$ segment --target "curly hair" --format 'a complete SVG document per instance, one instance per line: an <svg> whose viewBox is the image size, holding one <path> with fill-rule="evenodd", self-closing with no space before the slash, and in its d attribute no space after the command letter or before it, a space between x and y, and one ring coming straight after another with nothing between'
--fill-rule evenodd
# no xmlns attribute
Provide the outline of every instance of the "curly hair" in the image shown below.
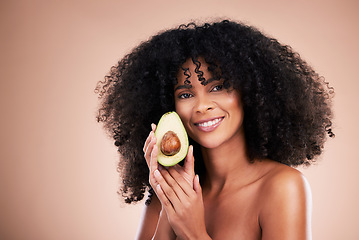
<svg viewBox="0 0 359 240"><path fill-rule="evenodd" d="M271 159L290 166L310 165L321 152L328 135L333 138L331 101L334 91L323 78L314 71L290 46L281 44L277 40L262 33L254 27L231 21L225 21L201 24L192 23L161 32L136 47L113 67L103 81L99 81L95 90L101 101L97 118L114 140L120 154L119 168L122 180L121 193L127 203L140 201L150 186L148 180L149 172L142 150L144 142L150 130L150 123L157 123L163 113L175 110L173 87L177 82L177 73L186 60L192 58L194 62L201 56L210 66L208 70L228 83L240 92L244 110L244 128L248 154L251 159ZM192 141L195 148L196 171L204 175L200 146Z"/></svg>

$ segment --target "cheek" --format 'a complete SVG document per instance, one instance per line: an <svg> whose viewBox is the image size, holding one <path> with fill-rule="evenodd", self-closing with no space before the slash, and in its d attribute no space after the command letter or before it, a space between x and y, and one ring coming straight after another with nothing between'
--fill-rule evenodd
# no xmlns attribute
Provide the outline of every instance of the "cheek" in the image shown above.
<svg viewBox="0 0 359 240"><path fill-rule="evenodd" d="M187 105L189 104L180 103L176 102L175 105L175 110L181 119L186 129L188 129L190 120L191 118L191 106Z"/></svg>
<svg viewBox="0 0 359 240"><path fill-rule="evenodd" d="M233 98L229 100L226 105L230 107L232 110L236 111L240 111L242 110L242 106L239 100L235 98Z"/></svg>
<svg viewBox="0 0 359 240"><path fill-rule="evenodd" d="M231 94L230 97L227 98L225 102L222 102L223 106L224 105L228 107L226 109L231 113L232 117L235 117L234 121L240 121L238 122L242 123L244 115L244 114L242 103L239 94Z"/></svg>
<svg viewBox="0 0 359 240"><path fill-rule="evenodd" d="M183 121L188 120L188 117L189 113L188 108L186 108L184 104L176 103L175 105L175 109L177 113L180 117L182 120Z"/></svg>
<svg viewBox="0 0 359 240"><path fill-rule="evenodd" d="M233 91L229 96L227 99L227 105L232 107L233 108L237 109L242 110L242 105L241 100L239 94L239 93Z"/></svg>
<svg viewBox="0 0 359 240"><path fill-rule="evenodd" d="M175 110L177 113L178 114L181 116L180 114L182 109L181 110L181 105L177 102L179 101L175 101Z"/></svg>

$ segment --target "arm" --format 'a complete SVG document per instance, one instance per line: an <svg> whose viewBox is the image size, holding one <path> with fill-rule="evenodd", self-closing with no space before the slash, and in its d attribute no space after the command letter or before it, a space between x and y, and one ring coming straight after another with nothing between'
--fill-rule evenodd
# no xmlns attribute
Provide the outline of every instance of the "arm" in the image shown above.
<svg viewBox="0 0 359 240"><path fill-rule="evenodd" d="M204 217L204 208L202 196L202 192L198 177L194 178L194 167L193 146L190 146L186 157L184 161L184 166L176 165L166 169L158 165L157 158L157 154L159 150L155 144L156 140L153 133L151 132L145 144L144 150L146 159L149 166L150 172L149 181L161 203L162 209L155 234L154 239L172 239L172 237L179 239L200 239L202 240L209 239L205 226Z"/></svg>
<svg viewBox="0 0 359 240"><path fill-rule="evenodd" d="M158 199L154 194L152 197L151 203L149 205L145 205L142 213L140 225L137 232L136 239L140 240L144 239L151 239L155 232L157 223L159 218L161 207L160 203Z"/></svg>
<svg viewBox="0 0 359 240"><path fill-rule="evenodd" d="M135 239L139 240L162 239L175 239L175 236L170 225L169 225L165 211L161 211L161 204L158 199L156 195L153 195L151 202L148 206L145 206L143 211L139 228Z"/></svg>
<svg viewBox="0 0 359 240"><path fill-rule="evenodd" d="M202 195L202 190L200 185L198 176L197 175L193 181L193 187L188 183L184 177L179 174L175 168L169 168L168 170L164 169L160 171L156 171L155 176L158 183L156 191L157 191L157 195L160 200L165 211L168 216L168 220L178 239L185 239L192 240L200 239L202 240L211 239L207 233L204 218L204 207Z"/></svg>
<svg viewBox="0 0 359 240"><path fill-rule="evenodd" d="M259 217L260 225L262 229L262 240L268 240L272 239L281 240L311 240L311 193L309 185L307 181L299 171L292 169L292 170L279 173L272 177L270 179L265 185L263 201L264 203L262 210Z"/></svg>
<svg viewBox="0 0 359 240"><path fill-rule="evenodd" d="M145 158L150 171L149 182L156 193L152 195L152 200L149 206L145 206L142 217L141 223L137 234L136 239L143 240L152 239L156 240L160 240L175 239L174 233L169 223L168 222L166 213L162 209L162 205L157 197L155 188L157 184L155 179L152 173L158 168L157 157L157 152L153 150L157 140L154 134L156 128L156 124L151 125L152 130L149 135L145 142L143 149Z"/></svg>

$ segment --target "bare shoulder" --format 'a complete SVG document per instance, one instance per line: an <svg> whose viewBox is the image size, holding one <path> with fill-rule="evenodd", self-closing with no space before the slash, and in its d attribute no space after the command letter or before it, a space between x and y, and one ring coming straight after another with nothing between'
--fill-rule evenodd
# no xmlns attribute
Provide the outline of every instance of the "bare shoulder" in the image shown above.
<svg viewBox="0 0 359 240"><path fill-rule="evenodd" d="M300 193L302 191L308 190L309 185L308 182L303 174L298 170L288 166L278 163L274 162L266 175L264 180L263 186L264 194L270 194L271 197L274 194L285 195L289 193L295 194L296 191L300 191L296 193Z"/></svg>
<svg viewBox="0 0 359 240"><path fill-rule="evenodd" d="M262 186L260 196L262 200L260 214L259 218L263 233L263 239L311 239L310 221L311 217L311 190L308 182L302 173L294 168L277 163L273 163L273 164L265 178Z"/></svg>

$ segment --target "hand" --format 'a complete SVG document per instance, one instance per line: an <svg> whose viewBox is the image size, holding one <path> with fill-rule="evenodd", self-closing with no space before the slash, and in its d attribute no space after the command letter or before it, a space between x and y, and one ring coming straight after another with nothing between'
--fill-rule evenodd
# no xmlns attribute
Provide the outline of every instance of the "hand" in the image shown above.
<svg viewBox="0 0 359 240"><path fill-rule="evenodd" d="M156 126L155 124L151 124L152 131L149 134L145 142L143 149L146 162L150 170L149 181L153 189L155 190L156 184L157 184L154 177L153 178L153 173L157 168L158 170L157 155L157 149L156 144L155 146L157 140L154 134L155 128L156 130ZM156 232L155 233L152 239L154 240L165 239L167 240L172 239L176 239L175 233L174 233L172 228L168 221L168 219L166 213L163 209L163 207L162 207L157 224ZM153 160L151 165L151 159ZM155 150L153 149L156 148Z"/></svg>
<svg viewBox="0 0 359 240"><path fill-rule="evenodd" d="M157 140L154 133L155 133L156 125L152 123L151 126L152 129L148 136L146 140L143 148L144 156L146 160L148 167L150 167L150 159L153 147L156 143Z"/></svg>
<svg viewBox="0 0 359 240"><path fill-rule="evenodd" d="M188 182L175 168L156 170L154 173L156 180L158 184L155 191L163 207L167 214L168 220L178 239L205 239L209 237L206 231L204 216L204 207L202 193L198 175L193 179L193 187Z"/></svg>
<svg viewBox="0 0 359 240"><path fill-rule="evenodd" d="M156 124L151 124L152 131L149 134L145 142L143 149L146 162L150 170L150 176L149 181L153 189L155 189L156 185L156 181L154 177L153 176L154 171L159 168L159 165L157 161L157 157L158 149L156 145L157 139L154 133L156 128ZM193 146L190 146L189 149L188 153L185 159L185 162L183 167L177 164L171 168L174 168L187 180L189 184L193 187L193 180L195 175L194 168ZM193 153L189 154L190 150ZM152 159L153 161L150 160Z"/></svg>
<svg viewBox="0 0 359 240"><path fill-rule="evenodd" d="M185 239L190 236L191 238L197 236L201 239L206 239L202 236L208 236L206 232L204 220L204 209L202 197L202 191L200 186L198 176L195 179L193 150L193 146L190 146L183 167L178 164L172 167L166 169L157 162L158 147L156 145L157 140L154 134L156 128L156 124L151 124L152 130L147 138L143 149L145 158L150 171L149 181L157 196L161 202L162 207L162 211L165 211L165 217L167 214L168 222L170 223L171 229L164 228L162 227L168 224L158 223L162 226L156 230L161 229L160 233L163 233L162 229L167 229L164 231L171 235L171 234L168 230L174 231L179 239ZM173 194L171 198L166 194L174 193L174 189L177 193ZM173 185L168 185L167 181L172 184ZM176 197L178 193L181 198ZM197 217L193 217L195 212ZM163 185L163 189L159 187ZM196 229L192 227L196 225ZM164 174L164 177L160 174Z"/></svg>
<svg viewBox="0 0 359 240"><path fill-rule="evenodd" d="M157 183L155 178L154 175L154 171L158 169L159 165L157 161L158 147L156 146L157 138L156 138L154 133L155 133L156 126L155 124L151 124L152 131L150 133L146 140L143 148L144 154L145 159L150 171L149 176L149 182L153 189L155 190L156 187L158 183Z"/></svg>

